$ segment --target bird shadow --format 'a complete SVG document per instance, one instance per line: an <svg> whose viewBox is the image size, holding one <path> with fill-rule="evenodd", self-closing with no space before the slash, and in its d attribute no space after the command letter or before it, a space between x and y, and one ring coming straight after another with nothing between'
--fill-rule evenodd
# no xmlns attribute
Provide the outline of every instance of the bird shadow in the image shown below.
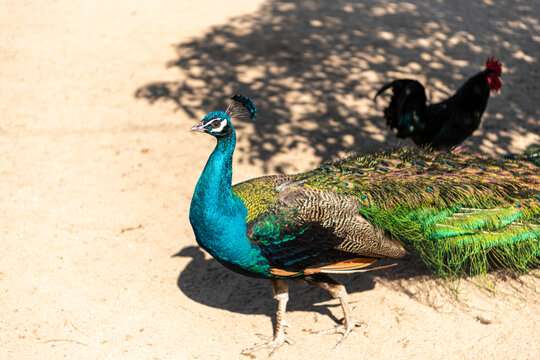
<svg viewBox="0 0 540 360"><path fill-rule="evenodd" d="M383 0L343 1L309 0L294 2L282 0L267 0L256 12L235 17L195 38L175 45L177 58L168 62L166 66L179 72L178 80L154 81L137 88L134 97L147 100L151 104L160 101L173 102L193 119L210 111L224 108L226 99L239 92L254 98L260 112L255 126L239 119L234 126L240 129L237 155L240 162L259 163L265 172L285 172L291 164L277 155L293 151L310 152L322 161L331 160L337 155L367 151L400 144L382 120L382 106L374 103L372 97L382 84L396 78L411 77L423 81L432 101L438 101L452 94L466 79L482 69L486 57L493 55L501 57L504 69L503 90L495 99L491 99L481 127L465 144L471 149L506 153L516 137L540 132L540 110L532 99L540 98L540 72L537 67L540 51L535 39L540 36L536 22L540 9L540 3L525 0L477 1L458 0L450 2L439 0L431 2ZM499 12L495 7L508 9L503 20L494 15Z"/></svg>
<svg viewBox="0 0 540 360"><path fill-rule="evenodd" d="M187 246L172 256L192 258L178 276L177 286L187 297L198 303L215 308L243 314L261 314L270 317L275 328L276 320L275 315L277 304L273 297L272 287L269 282L262 279L251 278L231 272L214 259L207 259L198 246ZM397 266L373 272L352 275L331 275L337 280L343 283L349 293L365 292L374 289L376 277L383 276L390 280L420 276L429 274L426 269L421 263L407 256L397 261ZM330 317L335 322L342 321L334 316L331 309L340 305L337 301L327 303L331 297L325 290L289 281L290 299L287 305L287 311L307 311ZM390 260L379 260L380 265L396 263L394 259Z"/></svg>

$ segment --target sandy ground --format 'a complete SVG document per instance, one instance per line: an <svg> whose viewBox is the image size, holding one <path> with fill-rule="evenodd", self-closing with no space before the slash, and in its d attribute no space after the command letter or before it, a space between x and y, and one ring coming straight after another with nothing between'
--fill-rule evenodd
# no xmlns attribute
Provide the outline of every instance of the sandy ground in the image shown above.
<svg viewBox="0 0 540 360"><path fill-rule="evenodd" d="M494 154L519 152L540 140L540 66L540 2L522 0L409 2L374 0L359 2L312 0L298 2L249 0L151 1L3 1L0 13L0 153L0 312L0 359L243 359L240 350L259 341L255 333L271 335L275 308L269 283L242 277L225 269L198 249L187 216L194 185L214 144L211 137L187 132L204 113L221 108L229 96L240 91L254 98L261 113L256 123L238 122L239 141L234 164L235 182L265 174L301 171L338 156L399 144L380 118L384 103L374 104L371 98L379 85L395 77L412 76L424 82L433 102L451 94L465 79L480 70L487 56L497 55L504 64L503 91L491 97L481 128L465 143L471 150ZM455 286L433 278L422 265L407 257L396 268L339 278L349 289L354 315L366 321L340 348L333 349L337 336L312 335L310 331L331 327L342 316L337 302L318 289L292 285L288 319L296 346L283 346L274 359L540 359L540 275L519 277L504 271ZM476 285L487 280L495 291Z"/></svg>

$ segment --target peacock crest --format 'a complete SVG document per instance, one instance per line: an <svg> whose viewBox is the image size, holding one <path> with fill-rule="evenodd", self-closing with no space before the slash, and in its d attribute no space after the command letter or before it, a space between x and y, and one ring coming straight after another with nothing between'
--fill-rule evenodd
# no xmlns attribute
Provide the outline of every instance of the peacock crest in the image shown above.
<svg viewBox="0 0 540 360"><path fill-rule="evenodd" d="M254 104L251 98L248 98L241 94L237 94L231 97L232 101L225 112L227 114L231 117L238 117L247 116L253 120L255 120L257 113L257 109Z"/></svg>

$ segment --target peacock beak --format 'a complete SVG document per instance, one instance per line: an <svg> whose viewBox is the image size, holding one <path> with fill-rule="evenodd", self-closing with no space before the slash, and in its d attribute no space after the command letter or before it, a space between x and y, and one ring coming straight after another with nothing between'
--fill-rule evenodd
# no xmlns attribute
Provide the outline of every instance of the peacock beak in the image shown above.
<svg viewBox="0 0 540 360"><path fill-rule="evenodd" d="M189 129L192 131L205 132L205 128L203 123L202 121L198 123Z"/></svg>

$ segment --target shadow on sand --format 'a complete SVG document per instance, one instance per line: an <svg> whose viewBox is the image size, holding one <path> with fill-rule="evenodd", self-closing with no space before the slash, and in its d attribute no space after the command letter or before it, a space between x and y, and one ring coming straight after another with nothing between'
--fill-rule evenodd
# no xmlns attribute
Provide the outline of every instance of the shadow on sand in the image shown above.
<svg viewBox="0 0 540 360"><path fill-rule="evenodd" d="M178 276L177 284L180 290L188 297L194 301L207 306L244 314L263 314L271 317L275 325L275 314L277 307L277 303L273 298L272 288L269 282L263 279L255 279L234 273L213 259L206 259L202 251L196 246L188 246L173 256L186 257L193 259ZM391 280L427 275L428 271L421 263L413 259L407 257L398 261L398 266L382 270L358 274L342 275L331 275L337 280L341 282L346 286L348 293L366 292L366 297L373 288L377 277L383 276ZM339 307L339 302L335 300L328 304L317 304L332 299L330 295L324 290L290 281L290 299L286 311L303 311L316 312L324 316L328 316L337 322L341 321L334 317L329 309L333 307ZM382 265L395 263L395 260L382 260L376 263Z"/></svg>
<svg viewBox="0 0 540 360"><path fill-rule="evenodd" d="M432 101L437 101L450 95L469 77L482 69L486 57L495 55L501 58L504 68L502 93L490 99L482 127L467 143L472 150L484 149L505 153L513 138L533 131L540 132L540 110L532 100L540 97L540 71L536 63L540 57L539 34L536 15L540 14L540 3L526 0L480 1L423 1L397 2L388 0L342 1L311 0L293 1L268 0L254 13L230 19L226 24L217 26L191 41L176 45L177 58L166 65L180 72L178 81L155 81L139 88L134 96L153 102L161 100L174 102L189 115L196 118L210 111L224 108L226 100L234 93L243 93L255 99L260 115L254 127L237 132L249 140L239 143L237 155L241 161L260 160L265 172L284 172L283 164L267 161L275 155L297 149L311 152L323 161L335 158L338 153L362 152L397 145L398 141L381 120L383 104L376 105L371 98L384 82L401 77L413 77L423 82ZM508 9L508 22L495 18L495 7ZM247 123L237 122L236 127L241 129Z"/></svg>

